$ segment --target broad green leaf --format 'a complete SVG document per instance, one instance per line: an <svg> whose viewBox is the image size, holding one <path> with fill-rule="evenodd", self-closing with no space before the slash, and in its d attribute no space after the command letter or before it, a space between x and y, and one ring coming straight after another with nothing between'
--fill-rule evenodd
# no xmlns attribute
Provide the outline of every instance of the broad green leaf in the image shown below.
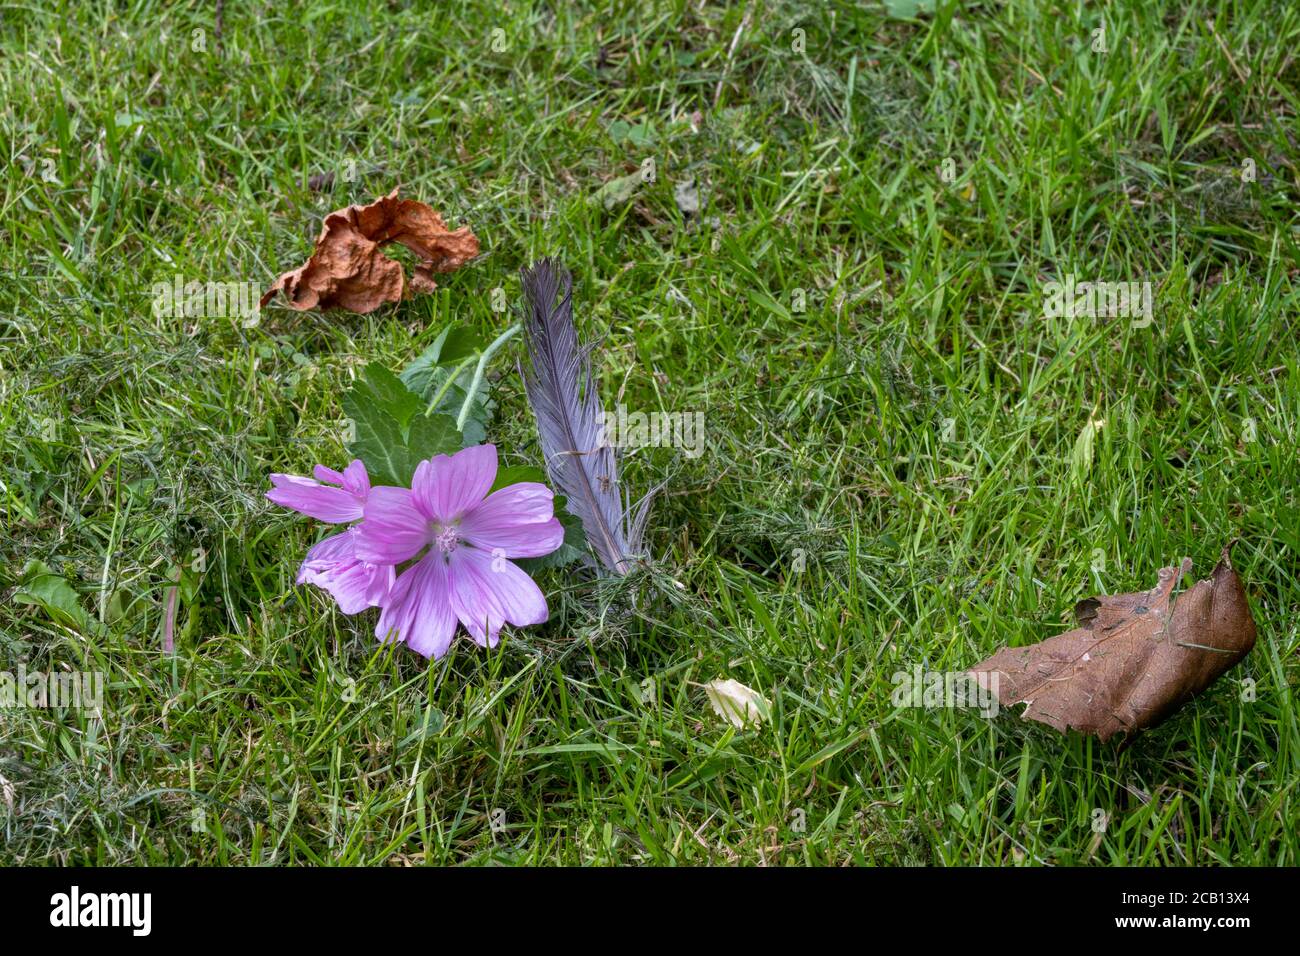
<svg viewBox="0 0 1300 956"><path fill-rule="evenodd" d="M458 419L474 377L474 363L467 364L455 373L461 363L480 354L485 346L481 339L468 328L449 325L423 353L403 370L400 377L402 382L421 399L422 407L433 412L446 414ZM488 383L483 379L465 421L462 438L464 447L480 444L485 441L495 405L490 398ZM456 380L448 385L448 378L456 373ZM427 407L436 400L434 408Z"/></svg>
<svg viewBox="0 0 1300 956"><path fill-rule="evenodd" d="M344 412L353 422L355 429L353 440L348 444L349 452L363 461L374 484L408 486L418 463L435 455L453 453L462 447L461 434L456 428L454 418L444 414L425 415L422 399L410 391L402 381L379 363L370 363L361 377L344 396L342 402Z"/></svg>
<svg viewBox="0 0 1300 956"><path fill-rule="evenodd" d="M421 414L414 419L411 425L407 449L410 455L409 468L412 475L418 462L440 454L453 454L462 448L461 436L456 427L455 419L448 415L442 414L425 415Z"/></svg>
<svg viewBox="0 0 1300 956"><path fill-rule="evenodd" d="M526 482L533 482L545 484L546 478L541 469L531 466L522 465L499 468L494 482L490 489L489 493L514 484Z"/></svg>
<svg viewBox="0 0 1300 956"><path fill-rule="evenodd" d="M400 485L404 483L401 479L406 465L405 447L406 441L399 423L382 408L369 388L358 383L342 397L342 406L345 414L352 420L355 430L354 438L348 445L349 454L363 461L373 484Z"/></svg>
<svg viewBox="0 0 1300 956"><path fill-rule="evenodd" d="M426 404L438 398L434 412L445 414L457 419L466 399L467 391L473 383L473 368L464 368L451 385L446 384L453 370L445 367L438 367L431 370L423 400ZM481 382L465 422L463 446L479 445L486 439L487 429L491 422L495 403L491 400L488 382L485 377Z"/></svg>
<svg viewBox="0 0 1300 956"><path fill-rule="evenodd" d="M475 332L463 326L451 325L444 329L430 346L401 371L400 378L407 388L428 402L436 390L430 387L435 370L440 366L454 366L466 359L480 354L485 345Z"/></svg>
<svg viewBox="0 0 1300 956"><path fill-rule="evenodd" d="M353 388L358 389L381 410L395 420L401 430L405 431L414 415L423 410L419 397L415 394L395 375L380 363L372 361L364 370L362 379Z"/></svg>
<svg viewBox="0 0 1300 956"><path fill-rule="evenodd" d="M93 622L81 605L78 594L68 582L42 562L34 559L27 562L22 573L21 584L13 596L14 603L38 606L56 623L86 631L97 629L97 622Z"/></svg>

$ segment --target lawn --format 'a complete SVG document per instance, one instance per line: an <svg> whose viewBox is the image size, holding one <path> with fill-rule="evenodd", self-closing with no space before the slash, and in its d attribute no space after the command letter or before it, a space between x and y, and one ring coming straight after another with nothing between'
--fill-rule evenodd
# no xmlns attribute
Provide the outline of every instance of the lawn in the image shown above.
<svg viewBox="0 0 1300 956"><path fill-rule="evenodd" d="M87 2L0 6L0 88L6 161L0 229L0 670L101 672L101 709L0 709L0 862L21 864L1294 865L1300 862L1300 474L1298 6L1267 2L957 3L905 17L910 3L527 4ZM376 611L348 617L294 575L321 527L268 503L269 474L346 465L343 394L370 361L401 369L454 321L491 340L517 319L521 267L550 254L573 270L575 314L607 408L704 414L704 449L630 448L622 479L634 496L662 484L648 524L649 561L626 579L598 578L573 566L537 572L551 618L484 651L462 636L440 662L374 639ZM965 709L894 706L897 672L953 671L1066 630L1079 599L1152 587L1158 569L1189 555L1203 578L1231 539L1259 635L1244 661L1160 727L1122 744ZM364 314L267 306L256 321L157 314L155 282L270 283L306 259L325 214L400 189L480 237L483 254L426 294ZM543 465L514 338L488 367L502 464ZM1150 317L1047 315L1048 284L1075 280L1150 284ZM711 711L702 684L734 677L770 700L768 720L736 729ZM646 168L654 173L626 197L601 187ZM168 604L174 604L174 654L163 651Z"/></svg>

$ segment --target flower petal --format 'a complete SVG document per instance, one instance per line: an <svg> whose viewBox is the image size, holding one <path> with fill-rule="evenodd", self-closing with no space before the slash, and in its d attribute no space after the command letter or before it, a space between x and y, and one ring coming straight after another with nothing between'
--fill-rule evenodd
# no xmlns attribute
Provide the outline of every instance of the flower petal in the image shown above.
<svg viewBox="0 0 1300 956"><path fill-rule="evenodd" d="M393 565L366 565L374 569L371 576L366 597L368 607L382 607L385 603L390 592L395 583L395 569Z"/></svg>
<svg viewBox="0 0 1300 956"><path fill-rule="evenodd" d="M388 597L376 628L376 636L383 642L399 639L426 658L440 659L449 648L456 630L456 619L448 600L448 577L447 564L440 553L432 552L399 576Z"/></svg>
<svg viewBox="0 0 1300 956"><path fill-rule="evenodd" d="M325 537L310 548L303 563L304 569L308 564L335 563L350 560L355 560L355 535L350 529ZM303 583L300 575L299 583Z"/></svg>
<svg viewBox="0 0 1300 956"><path fill-rule="evenodd" d="M341 484L343 488L364 502L367 498L371 488L367 472L363 461L355 458L347 467L341 477Z"/></svg>
<svg viewBox="0 0 1300 956"><path fill-rule="evenodd" d="M380 486L371 491L366 501L363 520L357 527L356 554L360 559L374 563L397 564L414 557L430 540L428 520L414 505L412 492L403 488Z"/></svg>
<svg viewBox="0 0 1300 956"><path fill-rule="evenodd" d="M315 585L329 592L343 614L351 615L382 603L394 581L394 571L392 565L378 565L360 561L354 553L355 532L350 530L325 538L310 549L299 571L297 583Z"/></svg>
<svg viewBox="0 0 1300 956"><path fill-rule="evenodd" d="M448 568L448 589L451 608L474 640L482 646L497 646L502 623L523 626L545 622L549 614L544 595L527 574L500 554L495 555L482 549L460 547L451 553Z"/></svg>
<svg viewBox="0 0 1300 956"><path fill-rule="evenodd" d="M524 482L499 489L465 514L460 526L460 536L474 545L490 552L499 549L509 558L542 556L551 553L563 544L564 528L554 516L553 491L540 483Z"/></svg>
<svg viewBox="0 0 1300 956"><path fill-rule="evenodd" d="M439 455L417 466L412 483L412 491L418 506L429 518L445 524L455 520L483 500L495 479L497 470L497 455L495 446L487 444L465 448L451 456Z"/></svg>
<svg viewBox="0 0 1300 956"><path fill-rule="evenodd" d="M362 507L357 498L343 489L323 485L311 478L276 473L270 476L274 488L266 493L266 497L274 503L328 523L342 523L356 520L362 516Z"/></svg>
<svg viewBox="0 0 1300 956"><path fill-rule="evenodd" d="M317 481L328 484L336 485L341 487L344 482L343 474L335 470L321 464L317 464L312 471Z"/></svg>

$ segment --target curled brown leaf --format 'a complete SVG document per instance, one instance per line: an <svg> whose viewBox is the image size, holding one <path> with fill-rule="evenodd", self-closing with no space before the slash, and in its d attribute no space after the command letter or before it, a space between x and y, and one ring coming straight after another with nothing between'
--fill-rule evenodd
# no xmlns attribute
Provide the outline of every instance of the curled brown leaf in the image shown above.
<svg viewBox="0 0 1300 956"><path fill-rule="evenodd" d="M982 686L992 689L1002 706L1025 703L1024 718L1043 722L1062 732L1072 728L1107 740L1117 733L1129 736L1158 725L1247 655L1255 643L1256 631L1240 578L1231 566L1227 547L1212 575L1175 597L1172 593L1179 580L1193 569L1189 558L1178 568L1161 568L1157 586L1148 592L1092 597L1075 606L1080 627L1028 647L1004 648L970 670Z"/></svg>
<svg viewBox="0 0 1300 956"><path fill-rule="evenodd" d="M419 259L409 284L410 293L430 292L437 287L433 275L452 271L479 254L479 240L467 226L450 232L439 214L422 202L399 198L397 189L368 205L352 205L327 215L313 253L304 265L281 275L260 300L263 307L282 290L290 307L296 310L341 308L365 314L388 302L398 301L409 293L402 264L382 254L381 247L396 241L414 252Z"/></svg>

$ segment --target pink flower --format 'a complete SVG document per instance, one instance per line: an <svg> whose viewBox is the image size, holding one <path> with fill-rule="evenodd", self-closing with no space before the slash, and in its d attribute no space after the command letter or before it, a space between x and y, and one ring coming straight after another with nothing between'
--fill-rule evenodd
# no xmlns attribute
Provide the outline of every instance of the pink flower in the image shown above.
<svg viewBox="0 0 1300 956"><path fill-rule="evenodd" d="M310 549L299 571L297 583L315 585L328 591L334 598L341 612L349 616L382 604L396 580L394 566L365 562L356 558L354 547L358 528L353 526L340 533L323 539Z"/></svg>
<svg viewBox="0 0 1300 956"><path fill-rule="evenodd" d="M310 549L299 571L297 583L309 583L325 589L333 596L342 612L350 615L381 604L396 578L393 566L357 559L354 547L358 528L354 526L339 534L325 538ZM338 523L360 520L364 504L371 491L364 463L359 459L351 462L342 474L318 464L314 470L317 480L285 474L274 474L270 477L274 486L266 495L271 501L327 523Z"/></svg>
<svg viewBox="0 0 1300 956"><path fill-rule="evenodd" d="M553 513L553 493L543 485L529 482L514 484L488 495L497 473L497 450L491 444L469 447L451 456L439 455L417 466L411 488L377 487L366 497L354 547L355 558L378 565L395 565L425 554L397 578L383 605L376 632L381 640L400 639L425 657L440 658L448 651L459 621L480 646L496 646L503 623L522 626L540 623L549 617L545 598L531 578L507 558L544 556L558 548L563 541L564 529Z"/></svg>
<svg viewBox="0 0 1300 956"><path fill-rule="evenodd" d="M370 491L369 479L363 462L358 459L351 462L342 474L319 464L313 470L317 480L303 477L276 473L270 476L274 488L265 494L270 501L327 523L340 523L359 520L362 516L362 507Z"/></svg>

